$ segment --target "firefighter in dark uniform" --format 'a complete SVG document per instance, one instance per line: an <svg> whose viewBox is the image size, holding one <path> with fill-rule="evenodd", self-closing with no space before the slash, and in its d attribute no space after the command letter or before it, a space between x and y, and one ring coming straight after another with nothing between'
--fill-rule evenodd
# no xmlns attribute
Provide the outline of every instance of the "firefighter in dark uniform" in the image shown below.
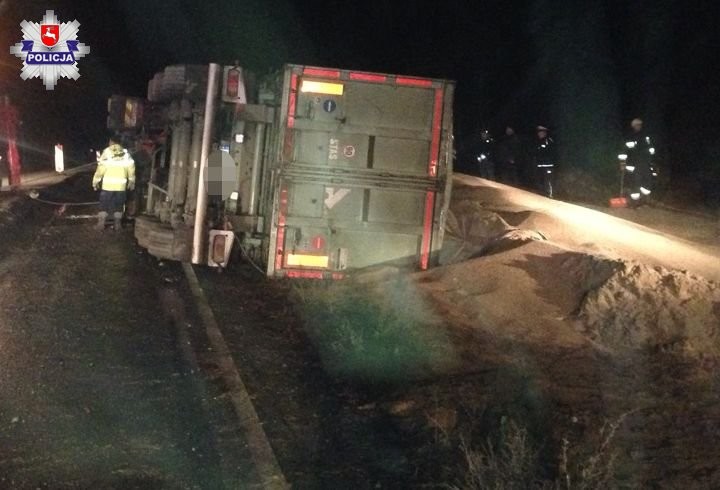
<svg viewBox="0 0 720 490"><path fill-rule="evenodd" d="M653 161L655 150L653 142L643 129L643 121L637 117L631 121L631 129L626 137L621 151L618 155L621 172L623 172L630 199L636 206L649 199L652 192L657 174Z"/></svg>
<svg viewBox="0 0 720 490"><path fill-rule="evenodd" d="M541 193L547 197L554 198L555 177L557 164L557 159L554 140L550 137L548 128L544 126L537 126L533 152L533 167L535 188Z"/></svg>
<svg viewBox="0 0 720 490"><path fill-rule="evenodd" d="M488 129L482 129L474 147L473 156L477 163L480 177L491 180L495 180L495 142Z"/></svg>
<svg viewBox="0 0 720 490"><path fill-rule="evenodd" d="M143 200L146 196L142 193L150 179L150 174L152 158L151 154L152 146L150 142L138 138L133 145L134 149L130 152L135 164L136 183L133 190L129 190L128 194L126 214L130 217L135 217L140 214L143 206Z"/></svg>
<svg viewBox="0 0 720 490"><path fill-rule="evenodd" d="M499 180L503 183L514 186L519 186L519 169L521 153L521 143L519 138L512 127L507 126L503 137L498 144L496 155L496 161L498 168Z"/></svg>

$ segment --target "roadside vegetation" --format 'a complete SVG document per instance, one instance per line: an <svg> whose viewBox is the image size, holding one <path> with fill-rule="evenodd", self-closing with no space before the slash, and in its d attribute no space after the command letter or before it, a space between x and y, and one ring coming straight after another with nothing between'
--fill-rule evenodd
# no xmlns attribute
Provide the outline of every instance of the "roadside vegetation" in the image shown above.
<svg viewBox="0 0 720 490"><path fill-rule="evenodd" d="M449 375L460 362L440 318L427 305L423 298L406 280L392 279L395 283L380 289L354 283L309 283L293 285L292 297L306 333L317 348L325 370L338 379L372 385L393 386L379 400L361 408L368 415L390 421L406 445L404 451L417 466L416 475L420 481L452 490L519 489L594 490L632 487L618 483L618 452L615 437L627 414L603 425L599 430L588 429L558 438L567 428L553 427L551 408L541 401L541 396L528 373L514 370L488 376L496 378L494 384L483 377L457 379ZM497 394L497 398L480 400L481 392ZM472 398L464 401L456 396L462 391ZM430 386L421 380L435 379Z"/></svg>
<svg viewBox="0 0 720 490"><path fill-rule="evenodd" d="M520 490L531 489L554 490L602 490L618 488L632 488L630 484L621 484L617 478L618 450L615 443L615 435L628 414L623 414L614 421L605 423L600 429L595 444L589 444L563 437L557 458L557 467L554 478L549 478L542 464L540 445L534 441L526 428L519 425L514 421L503 418L499 435L495 440L489 439L479 447L463 442L460 447L464 458L463 480L451 488L455 490Z"/></svg>
<svg viewBox="0 0 720 490"><path fill-rule="evenodd" d="M403 281L399 280L391 296L380 296L365 287L340 284L323 285L311 284L299 285L294 288L293 294L302 316L305 331L316 346L326 370L334 376L371 382L388 382L426 377L446 370L454 363L454 355L452 346L443 329L438 327L442 320L436 317L426 306L422 298Z"/></svg>

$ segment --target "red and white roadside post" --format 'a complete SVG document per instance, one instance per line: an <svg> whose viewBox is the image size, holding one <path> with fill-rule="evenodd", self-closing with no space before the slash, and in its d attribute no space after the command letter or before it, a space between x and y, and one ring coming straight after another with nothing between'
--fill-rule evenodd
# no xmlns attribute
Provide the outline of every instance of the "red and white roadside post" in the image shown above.
<svg viewBox="0 0 720 490"><path fill-rule="evenodd" d="M19 152L17 146L17 128L19 121L19 117L17 109L11 105L8 96L4 96L0 104L0 135L7 143L7 162L9 173L9 186L18 186L21 182L21 165Z"/></svg>
<svg viewBox="0 0 720 490"><path fill-rule="evenodd" d="M55 169L58 174L64 172L64 153L62 144L55 144Z"/></svg>

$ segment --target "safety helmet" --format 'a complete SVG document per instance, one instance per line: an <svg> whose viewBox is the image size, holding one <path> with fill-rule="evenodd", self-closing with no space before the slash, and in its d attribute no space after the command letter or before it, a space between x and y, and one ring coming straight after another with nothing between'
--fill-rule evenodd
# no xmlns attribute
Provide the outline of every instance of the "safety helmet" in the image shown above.
<svg viewBox="0 0 720 490"><path fill-rule="evenodd" d="M119 158L124 156L125 152L124 148L120 145L119 144L115 144L110 147L111 154L113 158Z"/></svg>
<svg viewBox="0 0 720 490"><path fill-rule="evenodd" d="M644 125L642 119L638 118L634 118L630 123L631 127L640 126Z"/></svg>
<svg viewBox="0 0 720 490"><path fill-rule="evenodd" d="M539 125L536 127L536 131L548 131L550 130L546 127L541 125Z"/></svg>

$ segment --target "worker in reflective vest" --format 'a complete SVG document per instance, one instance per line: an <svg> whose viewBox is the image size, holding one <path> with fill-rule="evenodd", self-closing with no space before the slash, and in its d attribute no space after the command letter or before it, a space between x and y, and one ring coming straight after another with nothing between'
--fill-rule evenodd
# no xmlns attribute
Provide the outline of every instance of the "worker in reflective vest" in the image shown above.
<svg viewBox="0 0 720 490"><path fill-rule="evenodd" d="M94 175L92 184L94 190L101 189L100 198L100 208L96 229L103 230L108 215L112 214L114 222L114 230L119 231L122 225L122 219L126 198L126 191L135 189L135 166L134 161L127 150L115 139L111 137L109 146L99 155L97 169Z"/></svg>
<svg viewBox="0 0 720 490"><path fill-rule="evenodd" d="M625 177L630 198L637 205L643 200L647 200L652 192L657 175L653 160L655 154L655 150L652 140L643 130L643 120L635 118L631 123L631 131L625 139L623 147L618 157L620 164L621 171L625 173Z"/></svg>

